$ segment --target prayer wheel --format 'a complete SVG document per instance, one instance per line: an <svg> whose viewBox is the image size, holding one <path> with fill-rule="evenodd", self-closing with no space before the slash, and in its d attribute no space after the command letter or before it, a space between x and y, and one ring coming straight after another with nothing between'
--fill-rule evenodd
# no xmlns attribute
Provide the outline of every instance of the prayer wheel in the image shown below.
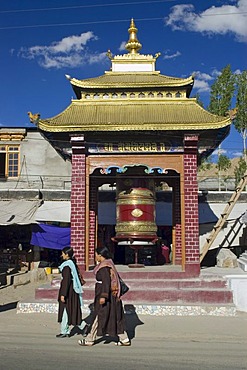
<svg viewBox="0 0 247 370"><path fill-rule="evenodd" d="M123 190L118 193L116 199L116 234L114 239L119 241L122 240L140 240L142 241L157 240L157 228L155 220L155 199L153 191L147 188L132 188L127 190Z"/></svg>

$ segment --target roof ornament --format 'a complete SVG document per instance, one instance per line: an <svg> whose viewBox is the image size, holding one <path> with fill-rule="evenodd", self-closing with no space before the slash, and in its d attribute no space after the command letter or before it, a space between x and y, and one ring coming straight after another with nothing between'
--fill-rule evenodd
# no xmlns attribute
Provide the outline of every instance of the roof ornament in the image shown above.
<svg viewBox="0 0 247 370"><path fill-rule="evenodd" d="M233 120L236 118L238 111L238 107L236 107L232 109L227 112L227 113L232 121Z"/></svg>
<svg viewBox="0 0 247 370"><path fill-rule="evenodd" d="M109 48L106 54L106 55L110 60L114 57L113 56L110 49Z"/></svg>
<svg viewBox="0 0 247 370"><path fill-rule="evenodd" d="M38 124L40 118L40 114L39 113L33 114L31 114L33 113L29 111L27 114L28 114L29 118L31 123L36 124L34 125Z"/></svg>
<svg viewBox="0 0 247 370"><path fill-rule="evenodd" d="M129 39L125 46L126 50L128 50L130 54L138 54L138 51L142 48L142 44L138 41L137 37L137 33L138 29L135 26L134 20L133 18L131 19L130 28L128 29L129 35L130 33Z"/></svg>

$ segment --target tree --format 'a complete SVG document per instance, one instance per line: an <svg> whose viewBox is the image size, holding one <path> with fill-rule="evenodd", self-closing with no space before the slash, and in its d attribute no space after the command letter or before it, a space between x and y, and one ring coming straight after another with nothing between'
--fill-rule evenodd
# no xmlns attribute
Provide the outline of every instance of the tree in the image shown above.
<svg viewBox="0 0 247 370"><path fill-rule="evenodd" d="M219 192L221 189L221 177L222 171L225 172L231 167L231 163L230 159L226 156L222 154L219 154L218 161L216 165L216 167L218 170L218 176ZM230 178L228 176L224 176L222 177L226 180Z"/></svg>
<svg viewBox="0 0 247 370"><path fill-rule="evenodd" d="M209 111L214 114L224 116L227 114L231 106L232 99L234 95L235 87L235 77L231 70L231 66L228 65L222 69L221 73L214 82L211 87L210 98L210 102L208 108ZM220 148L219 150L218 161L216 165L218 169L218 176L219 192L221 189L221 172L227 170L231 165L229 158L225 156L220 154Z"/></svg>
<svg viewBox="0 0 247 370"><path fill-rule="evenodd" d="M231 67L232 66L228 65L222 69L221 73L211 87L210 97L210 101L208 109L211 113L223 116L225 116L231 106L231 102L234 94L235 88L235 77L231 71Z"/></svg>
<svg viewBox="0 0 247 370"><path fill-rule="evenodd" d="M246 70L241 73L241 74L237 76L236 81L237 96L236 99L237 111L236 116L233 122L236 129L240 134L243 139L243 156L246 163L247 164L246 144L247 132L247 72Z"/></svg>
<svg viewBox="0 0 247 370"><path fill-rule="evenodd" d="M241 179L245 174L247 170L247 164L244 158L242 157L241 157L238 163L237 168L236 166L234 170L235 180L235 186L237 186Z"/></svg>
<svg viewBox="0 0 247 370"><path fill-rule="evenodd" d="M199 105L203 108L204 106L203 102L200 97L199 93L196 93L196 95L194 97Z"/></svg>
<svg viewBox="0 0 247 370"><path fill-rule="evenodd" d="M198 168L199 172L205 171L210 169L212 166L212 158L210 157L206 157L208 158L202 158L201 162Z"/></svg>

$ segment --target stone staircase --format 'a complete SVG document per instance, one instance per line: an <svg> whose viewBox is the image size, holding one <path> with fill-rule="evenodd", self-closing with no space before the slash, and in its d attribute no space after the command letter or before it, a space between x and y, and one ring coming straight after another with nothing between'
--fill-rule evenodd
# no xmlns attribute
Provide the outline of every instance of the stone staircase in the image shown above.
<svg viewBox="0 0 247 370"><path fill-rule="evenodd" d="M246 272L247 272L247 252L244 252L238 259L238 264L241 269Z"/></svg>
<svg viewBox="0 0 247 370"><path fill-rule="evenodd" d="M236 312L236 308L233 303L233 296L232 291L228 288L226 280L221 276L204 275L197 278L167 278L167 274L160 272L128 271L124 271L119 273L130 289L123 297L123 302L125 307L125 311L130 313L134 311L139 314L164 315L204 315L233 316ZM19 303L19 312L53 312L57 312L57 301L58 291L60 284L60 275L56 275L49 284L45 284L36 289L35 294L35 302ZM84 311L88 313L88 307L93 301L95 280L92 272L86 272L84 276L86 283L83 288Z"/></svg>

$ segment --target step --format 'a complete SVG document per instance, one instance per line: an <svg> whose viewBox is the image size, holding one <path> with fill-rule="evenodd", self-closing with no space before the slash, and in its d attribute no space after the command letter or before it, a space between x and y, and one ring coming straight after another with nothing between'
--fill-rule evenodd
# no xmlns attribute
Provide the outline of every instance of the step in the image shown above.
<svg viewBox="0 0 247 370"><path fill-rule="evenodd" d="M123 280L132 288L140 287L140 285L143 287L153 289L166 287L167 288L181 289L184 288L225 288L227 284L226 280L222 279L186 279L182 280L174 279L169 280L153 279L131 279L127 278ZM85 289L92 288L94 289L95 283L95 279L88 279L83 287L85 291ZM57 279L52 281L51 286L55 288L59 289L61 283L61 279Z"/></svg>
<svg viewBox="0 0 247 370"><path fill-rule="evenodd" d="M125 280L130 289L124 297L124 301L133 302L159 303L164 304L168 302L205 303L231 303L233 299L232 292L227 288L224 280L217 281L212 280L210 283L203 285L205 280L199 281L174 281L141 280L137 281L131 280ZM57 299L58 295L58 287L50 284L45 284L35 289L35 299ZM85 300L94 300L94 282L88 282L83 288L83 296ZM225 283L222 287L222 281Z"/></svg>
<svg viewBox="0 0 247 370"><path fill-rule="evenodd" d="M245 258L240 257L237 261L238 261L238 265L243 271L247 272L247 262Z"/></svg>
<svg viewBox="0 0 247 370"><path fill-rule="evenodd" d="M126 314L144 315L161 316L220 316L225 317L232 316L236 316L237 312L236 307L232 304L183 304L171 303L163 305L161 304L148 304L144 303L136 304L126 304L123 299L124 309ZM40 301L36 300L29 300L31 301L18 302L17 309L17 314L26 313L47 313L58 314L58 302L53 300L44 300ZM91 313L89 308L91 301L85 301L82 309L84 316Z"/></svg>

